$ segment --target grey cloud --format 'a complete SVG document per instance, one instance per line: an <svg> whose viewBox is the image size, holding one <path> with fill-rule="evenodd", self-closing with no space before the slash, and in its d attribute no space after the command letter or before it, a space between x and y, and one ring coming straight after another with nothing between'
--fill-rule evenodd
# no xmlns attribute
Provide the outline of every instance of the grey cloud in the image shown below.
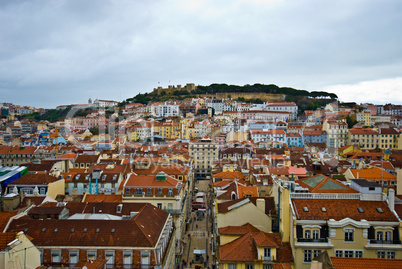
<svg viewBox="0 0 402 269"><path fill-rule="evenodd" d="M248 1L71 1L60 1L9 1L0 5L0 23L5 26L0 33L0 88L2 100L27 105L51 107L66 103L82 103L89 97L111 99L127 98L161 85L191 82L204 85L216 82L235 84L271 83L309 90L318 90L335 85L352 84L364 81L398 77L402 68L402 35L398 28L402 23L402 1L320 1L316 0Z"/></svg>

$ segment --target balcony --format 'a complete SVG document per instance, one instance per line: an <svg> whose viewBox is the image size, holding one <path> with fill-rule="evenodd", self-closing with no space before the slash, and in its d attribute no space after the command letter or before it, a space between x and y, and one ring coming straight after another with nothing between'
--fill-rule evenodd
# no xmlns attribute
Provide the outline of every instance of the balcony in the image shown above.
<svg viewBox="0 0 402 269"><path fill-rule="evenodd" d="M369 243L372 244L401 244L401 241L399 240L383 240L369 239Z"/></svg>
<svg viewBox="0 0 402 269"><path fill-rule="evenodd" d="M308 238L299 238L298 237L297 242L313 242L322 243L326 243L328 242L328 238L320 238L316 239Z"/></svg>
<svg viewBox="0 0 402 269"><path fill-rule="evenodd" d="M316 239L308 238L310 239L304 238L297 238L297 242L295 243L295 247L298 248L312 247L317 248L331 248L335 247L331 244L331 240L328 238L320 238Z"/></svg>
<svg viewBox="0 0 402 269"><path fill-rule="evenodd" d="M164 211L168 213L173 215L177 215L182 213L182 210L180 209L171 209L163 208Z"/></svg>
<svg viewBox="0 0 402 269"><path fill-rule="evenodd" d="M364 247L367 249L375 249L394 250L402 250L402 245L400 240L384 240L368 239L367 241L367 245Z"/></svg>

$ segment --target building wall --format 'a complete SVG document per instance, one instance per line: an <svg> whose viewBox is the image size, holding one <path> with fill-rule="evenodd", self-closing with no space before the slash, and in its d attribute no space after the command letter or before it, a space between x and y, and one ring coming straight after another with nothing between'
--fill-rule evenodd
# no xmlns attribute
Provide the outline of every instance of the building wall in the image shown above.
<svg viewBox="0 0 402 269"><path fill-rule="evenodd" d="M60 179L60 180L48 184L48 188L47 193L46 195L54 199L55 199L58 194L64 195L65 193L65 181L64 179Z"/></svg>
<svg viewBox="0 0 402 269"><path fill-rule="evenodd" d="M21 268L34 269L40 266L40 252L25 235L23 232L19 232L16 237L21 243L17 245L8 251L0 252L0 268Z"/></svg>
<svg viewBox="0 0 402 269"><path fill-rule="evenodd" d="M250 202L250 203L244 205L232 210L227 213L223 214L221 213L217 214L217 228L228 226L240 226L247 223L247 222L251 224L262 231L267 232L272 232L272 219Z"/></svg>

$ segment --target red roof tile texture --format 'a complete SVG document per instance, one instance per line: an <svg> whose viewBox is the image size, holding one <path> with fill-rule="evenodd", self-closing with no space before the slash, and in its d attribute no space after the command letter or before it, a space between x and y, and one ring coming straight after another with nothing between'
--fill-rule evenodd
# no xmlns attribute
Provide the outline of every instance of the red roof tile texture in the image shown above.
<svg viewBox="0 0 402 269"><path fill-rule="evenodd" d="M332 264L334 269L354 269L358 268L373 269L398 269L402 268L402 259L391 259L369 258L355 258L335 257L331 257Z"/></svg>
<svg viewBox="0 0 402 269"><path fill-rule="evenodd" d="M305 219L314 220L325 220L334 219L338 221L348 217L349 218L358 221L364 219L368 221L393 221L397 222L398 220L385 202L381 201L364 201L348 199L293 199L292 202L297 219L301 220ZM359 212L358 208L363 208L363 213ZM381 208L383 213L378 212L377 208ZM304 211L303 207L307 207L308 211ZM325 212L321 209L325 207Z"/></svg>

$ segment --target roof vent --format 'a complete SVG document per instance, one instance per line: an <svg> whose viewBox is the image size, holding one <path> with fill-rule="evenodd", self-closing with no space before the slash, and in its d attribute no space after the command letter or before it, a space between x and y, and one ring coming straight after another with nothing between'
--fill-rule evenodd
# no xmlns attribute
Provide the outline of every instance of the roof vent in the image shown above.
<svg viewBox="0 0 402 269"><path fill-rule="evenodd" d="M112 230L111 228L111 232L114 233L115 231L114 227Z"/></svg>
<svg viewBox="0 0 402 269"><path fill-rule="evenodd" d="M55 227L54 232L58 232L58 228L56 228Z"/></svg>
<svg viewBox="0 0 402 269"><path fill-rule="evenodd" d="M87 228L83 228L85 229L82 231L86 233L87 232Z"/></svg>
<svg viewBox="0 0 402 269"><path fill-rule="evenodd" d="M73 228L72 227L71 232L74 232L75 230L75 228Z"/></svg>
<svg viewBox="0 0 402 269"><path fill-rule="evenodd" d="M327 212L326 208L325 207L321 207L322 212Z"/></svg>
<svg viewBox="0 0 402 269"><path fill-rule="evenodd" d="M98 234L100 232L100 228L97 228L96 231Z"/></svg>
<svg viewBox="0 0 402 269"><path fill-rule="evenodd" d="M308 207L303 207L303 211L306 212L310 211L309 210Z"/></svg>
<svg viewBox="0 0 402 269"><path fill-rule="evenodd" d="M46 230L46 228L44 228L43 227L42 232L45 232Z"/></svg>
<svg viewBox="0 0 402 269"><path fill-rule="evenodd" d="M364 212L363 208L358 208L358 210L360 213L364 213Z"/></svg>

